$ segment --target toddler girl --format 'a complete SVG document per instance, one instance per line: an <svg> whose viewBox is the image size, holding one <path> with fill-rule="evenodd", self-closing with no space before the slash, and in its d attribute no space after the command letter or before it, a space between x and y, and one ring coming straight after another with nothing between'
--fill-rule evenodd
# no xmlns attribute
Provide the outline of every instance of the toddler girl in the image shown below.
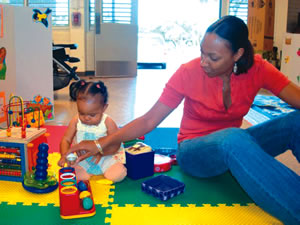
<svg viewBox="0 0 300 225"><path fill-rule="evenodd" d="M81 80L76 83L75 87L77 90L76 100L78 113L70 122L66 131L60 143L60 148L61 158L58 163L59 166L63 167L67 161L66 158L66 153L69 149L72 143L79 143L85 140L95 140L94 144L97 144L97 139L104 136L109 135L116 131L118 128L116 124L109 116L104 113L107 108L108 93L106 87L102 81L94 82L88 82ZM88 180L93 175L98 175L103 174L105 178L114 182L118 182L124 179L127 173L125 166L123 164L125 160L124 149L118 145L106 150L104 155L100 151L96 156L88 158L74 165L76 174L78 180Z"/></svg>

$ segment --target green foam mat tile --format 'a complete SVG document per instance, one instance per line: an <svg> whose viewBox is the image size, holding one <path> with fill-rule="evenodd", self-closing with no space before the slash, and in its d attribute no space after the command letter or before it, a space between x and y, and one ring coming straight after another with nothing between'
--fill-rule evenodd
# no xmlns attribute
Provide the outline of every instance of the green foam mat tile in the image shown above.
<svg viewBox="0 0 300 225"><path fill-rule="evenodd" d="M141 183L153 177L148 177L137 180L133 180L127 177L123 182L115 184L115 191L113 204L117 204L122 207L126 204L134 204L135 206L144 204L148 204L155 207L158 204L164 204L169 207L173 204L179 204L183 206L190 204L194 204L200 206L203 204L209 204L213 205L224 204L229 205L236 204L245 205L253 202L236 181L229 172L222 175L211 178L199 179L185 174L180 170L179 166L173 166L170 171L163 173L173 178L177 179L185 184L185 189L184 193L177 196L166 201L162 201L141 191ZM155 173L154 176L160 175L161 173Z"/></svg>

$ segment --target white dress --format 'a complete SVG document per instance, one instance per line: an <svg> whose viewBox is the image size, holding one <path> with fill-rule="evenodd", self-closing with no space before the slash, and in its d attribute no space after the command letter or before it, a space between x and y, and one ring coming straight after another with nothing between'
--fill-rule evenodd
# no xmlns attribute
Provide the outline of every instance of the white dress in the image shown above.
<svg viewBox="0 0 300 225"><path fill-rule="evenodd" d="M98 164L95 164L92 160L93 157L90 157L80 162L79 165L85 169L87 173L95 175L99 175L105 173L106 170L111 166L117 162L125 163L125 155L124 148L121 146L117 153L114 155L103 156ZM78 118L77 126L77 130L75 139L77 144L83 140L95 140L99 138L107 135L107 128L105 124L105 119L106 121L107 115L103 114L102 118L99 124L97 125L89 125L83 124Z"/></svg>

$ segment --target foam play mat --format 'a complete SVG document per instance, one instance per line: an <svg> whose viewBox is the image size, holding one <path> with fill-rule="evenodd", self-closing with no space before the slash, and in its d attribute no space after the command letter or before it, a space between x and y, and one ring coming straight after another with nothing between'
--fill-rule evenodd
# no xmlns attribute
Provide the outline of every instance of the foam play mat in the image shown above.
<svg viewBox="0 0 300 225"><path fill-rule="evenodd" d="M297 110L286 103L279 98L275 96L257 95L255 98L253 103L248 113L245 117L245 118L250 124L255 125L260 123L277 117L294 111Z"/></svg>
<svg viewBox="0 0 300 225"><path fill-rule="evenodd" d="M58 189L50 193L44 194L36 194L26 191L22 186L21 182L4 181L0 181L0 213L1 217L0 224L9 225L38 225L71 224L90 225L105 224L117 225L170 224L174 225L213 224L251 224L255 225L272 224L283 224L278 220L271 216L256 206L231 175L229 172L219 176L207 179L201 179L192 177L183 173L177 165L172 165L172 167L168 172L156 173L152 176L134 180L128 177L124 181L114 184L106 184L98 181L103 178L100 176L95 177L90 180L96 210L96 214L90 217L67 220L60 218L60 206ZM165 201L159 199L142 191L142 183L146 181L163 174L182 182L185 186L184 192L176 196ZM155 149L162 150L168 150L176 148L176 136L178 129L172 128L158 128L145 137L145 142ZM48 160L50 165L48 169L57 173L59 169L57 162L60 156L57 152L49 153ZM61 127L52 127L51 132Z"/></svg>

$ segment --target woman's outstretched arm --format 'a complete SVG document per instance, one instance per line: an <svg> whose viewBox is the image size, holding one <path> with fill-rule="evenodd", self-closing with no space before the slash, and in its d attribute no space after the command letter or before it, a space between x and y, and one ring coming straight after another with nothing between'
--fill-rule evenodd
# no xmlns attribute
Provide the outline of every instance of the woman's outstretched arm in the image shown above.
<svg viewBox="0 0 300 225"><path fill-rule="evenodd" d="M174 109L167 106L159 101L157 101L151 109L146 113L142 116L132 121L112 134L102 138L98 139L103 151L103 155L106 155L106 152L110 152L110 148L115 148L116 145L120 145L120 143L126 141L134 139L139 137L149 132L159 125ZM83 141L78 144L73 146L72 146L68 152L68 154L74 152L83 150L87 153L79 157L77 161L80 161L90 156L96 155L99 151L94 141Z"/></svg>

